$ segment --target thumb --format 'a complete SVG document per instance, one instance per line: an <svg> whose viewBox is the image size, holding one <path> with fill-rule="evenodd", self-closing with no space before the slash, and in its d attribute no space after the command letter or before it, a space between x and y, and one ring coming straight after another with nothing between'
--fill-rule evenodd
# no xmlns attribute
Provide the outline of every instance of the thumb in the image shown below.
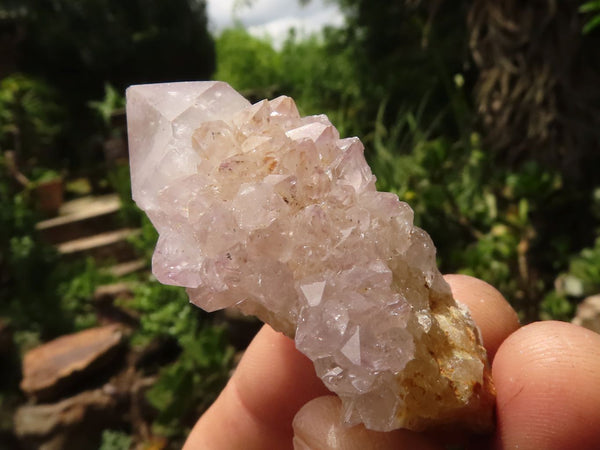
<svg viewBox="0 0 600 450"><path fill-rule="evenodd" d="M293 422L294 438L294 450L359 450L370 449L385 450L392 449L396 450L400 449L431 450L439 448L423 436L407 430L398 430L388 433L367 430L363 425L348 427L341 422L341 400L336 396L323 396L310 401L301 408L296 415Z"/></svg>

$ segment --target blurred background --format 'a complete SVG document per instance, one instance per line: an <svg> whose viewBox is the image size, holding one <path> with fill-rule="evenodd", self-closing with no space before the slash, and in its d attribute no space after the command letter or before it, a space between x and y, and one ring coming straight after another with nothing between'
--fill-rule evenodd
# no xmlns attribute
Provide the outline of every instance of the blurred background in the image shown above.
<svg viewBox="0 0 600 450"><path fill-rule="evenodd" d="M285 94L295 98L302 114L326 113L343 136L360 135L381 190L392 191L415 209L415 222L429 232L437 246L440 270L475 275L495 285L519 312L522 322L553 319L572 321L600 332L600 2L596 0L452 0L169 0L2 0L0 14L0 448L155 449L179 448L192 424L217 395L259 323L227 312L208 315L189 305L184 290L158 284L148 270L156 235L151 225L131 201L123 92L130 84L184 80L223 79L253 101Z"/></svg>

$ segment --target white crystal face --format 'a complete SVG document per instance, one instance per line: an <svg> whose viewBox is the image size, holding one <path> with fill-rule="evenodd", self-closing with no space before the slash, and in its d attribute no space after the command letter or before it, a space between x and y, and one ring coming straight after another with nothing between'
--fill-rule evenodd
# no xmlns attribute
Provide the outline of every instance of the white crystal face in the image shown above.
<svg viewBox="0 0 600 450"><path fill-rule="evenodd" d="M215 82L201 83L189 82L142 85L127 91L127 110L130 160L131 166L133 198L143 209L150 207L146 202L151 202L157 195L156 189L184 176L193 174L201 156L192 147L191 136L199 123L217 120L248 106L249 102L236 92L226 88L223 83ZM151 134L145 131L151 126L155 131Z"/></svg>
<svg viewBox="0 0 600 450"><path fill-rule="evenodd" d="M284 97L251 105L224 82L198 82L134 86L128 89L127 98L133 198L146 212L161 235L153 257L153 272L162 283L186 286L191 302L209 311L232 307L257 316L294 339L299 350L313 360L317 374L343 400L345 421L350 424L362 422L371 429L388 430L400 427L417 428L453 422L453 414L477 428L490 420L489 382L485 354L476 329L467 312L455 303L435 264L435 249L426 233L413 225L413 211L394 195L375 191L375 179L364 157L362 143L356 138L342 139L326 116L300 117L292 98Z"/></svg>

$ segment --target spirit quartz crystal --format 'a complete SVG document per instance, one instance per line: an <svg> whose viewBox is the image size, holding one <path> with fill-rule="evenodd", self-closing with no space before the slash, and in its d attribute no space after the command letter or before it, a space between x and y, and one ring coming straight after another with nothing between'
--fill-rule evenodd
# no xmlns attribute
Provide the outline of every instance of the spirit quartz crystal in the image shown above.
<svg viewBox="0 0 600 450"><path fill-rule="evenodd" d="M478 432L490 429L493 419L494 391L480 334L465 307L457 304L436 266L434 245L428 235L413 224L413 210L393 194L375 191L375 179L363 155L363 146L358 138L340 139L338 132L325 115L301 117L293 100L285 96L252 104L224 82L190 82L131 86L126 95L133 199L146 213L160 234L153 258L153 272L161 283L184 286L192 303L208 311L232 307L257 317L296 341L296 347L313 361L317 375L343 401L343 421L350 425L361 423L373 430L386 431L402 427L415 430L458 425Z"/></svg>

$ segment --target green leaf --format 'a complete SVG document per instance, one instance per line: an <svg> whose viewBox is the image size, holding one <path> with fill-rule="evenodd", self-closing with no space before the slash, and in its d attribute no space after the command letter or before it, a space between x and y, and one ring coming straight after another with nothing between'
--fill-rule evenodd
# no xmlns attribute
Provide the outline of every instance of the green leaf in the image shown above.
<svg viewBox="0 0 600 450"><path fill-rule="evenodd" d="M596 15L598 16L595 16L589 21L585 24L582 30L583 34L588 34L597 27L600 26L600 15Z"/></svg>
<svg viewBox="0 0 600 450"><path fill-rule="evenodd" d="M522 224L526 224L528 222L529 208L529 203L527 199L523 198L519 201L518 207L518 211L519 219Z"/></svg>
<svg viewBox="0 0 600 450"><path fill-rule="evenodd" d="M102 434L102 439L101 444L99 450L129 450L131 446L132 442L132 438L126 433L120 431L110 430L104 430Z"/></svg>
<svg viewBox="0 0 600 450"><path fill-rule="evenodd" d="M593 0L587 2L583 4L579 7L579 12L582 13L587 13L596 11L600 11L600 0Z"/></svg>

